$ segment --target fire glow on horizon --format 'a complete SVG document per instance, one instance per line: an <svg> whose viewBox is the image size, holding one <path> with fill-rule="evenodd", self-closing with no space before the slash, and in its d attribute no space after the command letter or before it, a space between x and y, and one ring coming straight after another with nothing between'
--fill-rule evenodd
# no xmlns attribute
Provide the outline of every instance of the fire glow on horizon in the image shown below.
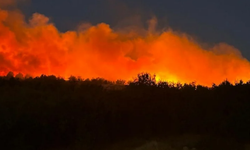
<svg viewBox="0 0 250 150"><path fill-rule="evenodd" d="M175 32L170 29L162 32L155 32L154 30L157 23L156 17L149 21L149 28L142 33L134 30L127 31L123 30L116 31L110 28L108 24L102 23L93 26L84 24L76 31L60 32L53 23L50 23L49 18L36 12L26 23L24 15L19 11L8 11L0 8L0 75L6 75L10 70L16 74L20 73L35 76L40 76L41 74L58 76L67 78L72 75L84 78L95 78L100 77L109 80L116 80L120 79L129 80L136 76L138 73L145 72L156 74L156 79L173 82L190 83L194 81L198 84L205 85L218 84L226 79L233 83L237 80L242 80L245 82L250 80L250 64L248 60L242 57L240 51L232 46L224 43L220 43L208 49L205 49L187 35Z"/></svg>

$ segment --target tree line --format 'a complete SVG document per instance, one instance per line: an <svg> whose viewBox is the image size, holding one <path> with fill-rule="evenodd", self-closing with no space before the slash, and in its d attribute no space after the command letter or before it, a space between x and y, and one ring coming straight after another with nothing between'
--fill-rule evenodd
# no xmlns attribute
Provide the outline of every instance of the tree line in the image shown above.
<svg viewBox="0 0 250 150"><path fill-rule="evenodd" d="M54 76L43 75L34 78L20 75L14 77L10 72L8 75L0 77L0 132L1 146L11 149L45 149L65 147L73 145L87 149L100 149L99 145L103 145L126 139L133 137L143 138L158 137L167 137L171 135L179 135L188 133L197 134L205 134L214 135L222 137L231 137L242 142L250 140L250 82L244 83L241 81L235 84L225 81L218 85L214 85L211 87L205 87L194 83L188 84L176 84L165 82L160 82L156 83L155 76L145 73L138 74L137 78L127 84L121 80L113 82L101 78L93 79L83 79L71 76L68 81Z"/></svg>

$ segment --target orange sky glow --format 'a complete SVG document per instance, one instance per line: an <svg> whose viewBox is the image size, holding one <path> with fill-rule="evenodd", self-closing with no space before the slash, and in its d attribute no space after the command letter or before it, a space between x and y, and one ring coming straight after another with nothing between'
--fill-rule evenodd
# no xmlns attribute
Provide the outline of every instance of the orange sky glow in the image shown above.
<svg viewBox="0 0 250 150"><path fill-rule="evenodd" d="M232 83L241 79L246 82L250 79L250 62L242 56L239 50L225 43L219 43L212 47L206 49L186 34L177 32L170 29L159 32L154 30L157 23L157 18L152 18L149 22L148 29L142 30L113 30L108 24L102 23L95 25L81 24L78 30L73 31L61 32L50 21L48 17L38 13L33 14L29 21L25 21L24 15L19 11L7 11L0 8L0 75L6 75L10 70L15 74L21 73L39 77L41 74L58 76L66 78L72 75L84 78L95 78L99 77L111 80L116 80L120 79L129 80L136 76L138 73L145 72L156 74L156 79L160 80L185 83L190 83L194 81L198 84L205 85L219 84L226 79Z"/></svg>

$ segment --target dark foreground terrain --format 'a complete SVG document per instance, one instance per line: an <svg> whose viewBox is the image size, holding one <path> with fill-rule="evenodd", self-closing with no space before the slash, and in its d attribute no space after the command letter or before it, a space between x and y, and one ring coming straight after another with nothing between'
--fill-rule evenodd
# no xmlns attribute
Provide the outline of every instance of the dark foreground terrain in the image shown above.
<svg viewBox="0 0 250 150"><path fill-rule="evenodd" d="M188 145L202 150L211 149L244 149L243 145L249 142L250 138L250 83L244 83L240 82L234 85L226 81L219 85L215 85L211 88L190 84L182 85L178 84L174 85L163 82L156 84L154 78L148 74L139 74L137 79L124 86L124 81L111 82L101 79L84 80L72 77L67 81L53 76L43 76L35 78L24 78L19 76L15 77L10 76L0 77L0 149L22 150L47 150L80 149L84 150L119 149L119 150L133 148L151 141L155 141L160 145L168 143L172 145L175 149L182 149L182 146ZM197 141L184 143L188 140ZM185 138L185 135L193 135Z"/></svg>

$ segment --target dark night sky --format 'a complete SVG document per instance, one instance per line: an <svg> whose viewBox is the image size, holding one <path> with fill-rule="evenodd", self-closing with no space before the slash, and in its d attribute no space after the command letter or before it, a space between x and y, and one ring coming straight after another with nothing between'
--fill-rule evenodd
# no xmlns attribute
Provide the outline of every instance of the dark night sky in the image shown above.
<svg viewBox="0 0 250 150"><path fill-rule="evenodd" d="M250 60L250 44L249 40L250 30L250 1L248 0L170 0L45 0L31 0L30 4L23 7L23 11L29 16L34 12L38 12L50 17L55 24L61 31L74 30L79 23L86 21L96 24L102 22L109 23L111 27L131 25L133 24L139 24L133 18L140 16L142 22L146 23L146 21L153 15L157 16L159 23L159 28L168 27L169 26L175 30L184 32L199 38L202 42L211 43L225 42L238 48L247 59ZM132 21L125 21L127 20L134 20Z"/></svg>

